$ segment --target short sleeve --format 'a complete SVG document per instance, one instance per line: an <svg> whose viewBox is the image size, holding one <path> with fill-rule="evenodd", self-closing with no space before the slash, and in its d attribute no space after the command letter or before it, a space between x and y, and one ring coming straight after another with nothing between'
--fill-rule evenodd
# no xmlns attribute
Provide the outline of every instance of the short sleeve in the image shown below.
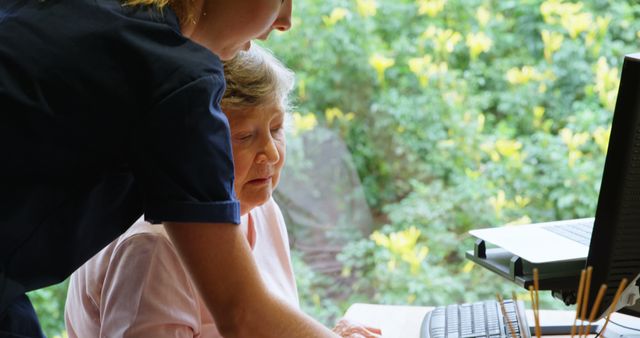
<svg viewBox="0 0 640 338"><path fill-rule="evenodd" d="M118 245L111 256L111 260L105 274L99 307L100 315L100 337L195 337L201 333L201 319L198 295L169 240L161 235L144 233L132 236Z"/></svg>
<svg viewBox="0 0 640 338"><path fill-rule="evenodd" d="M148 221L155 223L168 221L179 222L240 223L240 208L233 189L234 172L228 121L220 109L219 102L225 88L224 79L221 73L203 77L189 83L173 92L159 102L143 119L134 137L134 146L131 154L134 173L141 184L145 198L145 216Z"/></svg>

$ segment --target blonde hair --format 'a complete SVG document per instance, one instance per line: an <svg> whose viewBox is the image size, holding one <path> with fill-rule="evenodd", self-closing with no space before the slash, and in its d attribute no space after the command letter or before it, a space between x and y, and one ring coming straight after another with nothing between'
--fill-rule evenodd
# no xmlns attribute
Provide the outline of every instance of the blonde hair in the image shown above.
<svg viewBox="0 0 640 338"><path fill-rule="evenodd" d="M221 102L223 108L240 108L253 107L277 102L285 112L290 110L288 97L294 85L295 77L293 72L287 68L267 50L253 43L251 48L247 51L240 51L233 59L224 62L224 70L227 87Z"/></svg>
<svg viewBox="0 0 640 338"><path fill-rule="evenodd" d="M151 6L155 7L162 12L162 9L168 5L171 7L176 14L181 24L183 24L194 21L195 15L193 5L191 0L122 0L123 5L128 6Z"/></svg>

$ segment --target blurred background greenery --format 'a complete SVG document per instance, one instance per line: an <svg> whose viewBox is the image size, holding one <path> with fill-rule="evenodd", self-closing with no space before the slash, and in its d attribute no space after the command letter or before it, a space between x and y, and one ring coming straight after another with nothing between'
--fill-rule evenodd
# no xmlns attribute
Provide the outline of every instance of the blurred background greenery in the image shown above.
<svg viewBox="0 0 640 338"><path fill-rule="evenodd" d="M623 55L638 51L640 7L635 1L589 0L575 2L555 0L294 0L293 28L287 33L276 33L264 44L297 74L287 168L277 198L287 218L303 310L330 326L352 302L434 305L494 298L496 292L525 291L465 260L464 252L474 247L466 231L474 228L594 216ZM30 293L48 336L64 336L62 313L66 284ZM564 307L547 295L543 303L545 307Z"/></svg>

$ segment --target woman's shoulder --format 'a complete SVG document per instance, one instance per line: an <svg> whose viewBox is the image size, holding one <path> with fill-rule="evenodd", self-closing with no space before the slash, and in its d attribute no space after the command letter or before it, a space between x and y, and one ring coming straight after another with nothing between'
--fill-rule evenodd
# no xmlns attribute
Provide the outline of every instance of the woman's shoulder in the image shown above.
<svg viewBox="0 0 640 338"><path fill-rule="evenodd" d="M141 217L124 233L113 243L113 251L112 256L118 252L127 248L134 244L138 246L158 247L159 246L174 250L173 246L163 225L161 224L152 224L146 221Z"/></svg>
<svg viewBox="0 0 640 338"><path fill-rule="evenodd" d="M112 281L126 275L119 272L126 271L135 271L142 267L147 266L154 256L160 255L172 257L177 256L169 239L161 225L154 225L140 219L135 223L123 234L117 238L86 262L72 274L70 287L68 292L72 297L66 302L73 301L78 302L86 298L92 300L95 304L99 304L105 281Z"/></svg>
<svg viewBox="0 0 640 338"><path fill-rule="evenodd" d="M151 94L161 98L202 77L222 74L222 63L216 55L206 48L183 35L181 31L178 18L169 5L159 9L149 5L123 5L124 0L74 0L80 4L66 8L76 8L83 13L91 13L90 18L83 18L82 36L86 35L102 41L104 46L118 46L104 51L86 51L96 58L108 58L111 62L102 61L107 64L117 64L119 68L127 69L129 76L133 76L138 83L146 83L158 89Z"/></svg>

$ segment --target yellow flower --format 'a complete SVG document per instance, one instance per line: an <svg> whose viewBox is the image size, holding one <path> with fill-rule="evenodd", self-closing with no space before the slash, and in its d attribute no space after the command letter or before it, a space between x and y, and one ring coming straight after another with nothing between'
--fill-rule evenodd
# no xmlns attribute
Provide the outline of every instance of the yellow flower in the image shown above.
<svg viewBox="0 0 640 338"><path fill-rule="evenodd" d="M478 116L477 125L476 129L479 133L483 131L485 122L486 119L484 114L480 113Z"/></svg>
<svg viewBox="0 0 640 338"><path fill-rule="evenodd" d="M533 80L536 81L542 80L546 77L544 75L539 73L536 69L530 66L524 66L521 68L513 68L507 71L507 81L512 84L525 84Z"/></svg>
<svg viewBox="0 0 640 338"><path fill-rule="evenodd" d="M480 171L475 171L468 168L465 168L465 172L466 176L474 180L475 180L480 177L481 174Z"/></svg>
<svg viewBox="0 0 640 338"><path fill-rule="evenodd" d="M518 141L505 139L498 139L494 143L486 142L480 145L480 149L489 155L492 162L498 162L502 157L516 161L514 164L516 164L522 160L522 155L519 150L522 148L522 144Z"/></svg>
<svg viewBox="0 0 640 338"><path fill-rule="evenodd" d="M567 128L563 128L560 132L561 139L562 139L569 149L576 149L586 143L589 138L588 133L575 133Z"/></svg>
<svg viewBox="0 0 640 338"><path fill-rule="evenodd" d="M482 32L476 33L469 33L466 38L466 44L468 47L470 52L470 56L472 60L476 58L480 53L489 51L491 47L493 42L491 38L489 38L486 34Z"/></svg>
<svg viewBox="0 0 640 338"><path fill-rule="evenodd" d="M460 33L452 31L447 29L448 30L443 31L443 35L439 37L439 41L438 48L440 50L445 50L450 53L455 47L462 39L462 37Z"/></svg>
<svg viewBox="0 0 640 338"><path fill-rule="evenodd" d="M334 108L336 107L332 108L329 108L325 110L325 117L329 125L331 125L333 123L334 119L339 118L343 116L343 112L338 108Z"/></svg>
<svg viewBox="0 0 640 338"><path fill-rule="evenodd" d="M505 157L510 157L519 158L519 151L522 147L522 144L520 142L512 140L500 139L495 142L495 147L498 153Z"/></svg>
<svg viewBox="0 0 640 338"><path fill-rule="evenodd" d="M315 128L317 124L317 119L312 113L308 113L304 115L298 112L295 112L292 114L293 118L293 134L296 135L306 132Z"/></svg>
<svg viewBox="0 0 640 338"><path fill-rule="evenodd" d="M491 17L490 12L485 8L481 6L476 11L476 18L478 22L481 27L485 27L489 21Z"/></svg>
<svg viewBox="0 0 640 338"><path fill-rule="evenodd" d="M339 108L335 107L331 108L327 108L325 111L325 117L329 125L332 125L334 120L345 121L349 121L351 120L355 117L355 113L351 112L344 114Z"/></svg>
<svg viewBox="0 0 640 338"><path fill-rule="evenodd" d="M384 82L384 74L385 70L395 64L395 60L376 53L369 58L369 62L372 67L376 70L379 82Z"/></svg>
<svg viewBox="0 0 640 338"><path fill-rule="evenodd" d="M587 31L593 23L593 17L591 13L578 13L574 15L566 14L562 15L560 20L562 25L568 32L570 36L574 39L581 33Z"/></svg>
<svg viewBox="0 0 640 338"><path fill-rule="evenodd" d="M411 58L408 61L410 71L414 73L418 78L422 87L427 87L430 78L438 75L445 74L448 70L448 65L444 62L438 64L432 62L433 58L429 55L424 55L423 57Z"/></svg>
<svg viewBox="0 0 640 338"><path fill-rule="evenodd" d="M593 25L593 15L588 12L582 12L584 5L582 2L572 3L565 3L559 0L549 0L543 2L540 7L541 13L545 22L549 24L555 24L560 23L568 32L571 38L575 39L580 34L583 32L588 32Z"/></svg>
<svg viewBox="0 0 640 338"><path fill-rule="evenodd" d="M377 10L377 5L376 0L356 0L357 8L359 14L364 17L373 16L376 14Z"/></svg>
<svg viewBox="0 0 640 338"><path fill-rule="evenodd" d="M542 119L544 115L545 111L545 108L541 106L535 106L533 109L534 122L534 126L536 127L540 127L542 123Z"/></svg>
<svg viewBox="0 0 640 338"><path fill-rule="evenodd" d="M599 54L600 45L596 45L595 43L597 39L600 39L606 35L611 19L609 15L602 17L600 16L596 17L595 24L591 26L591 28L588 32L585 41L586 45L589 46L595 45L593 50L594 54Z"/></svg>
<svg viewBox="0 0 640 338"><path fill-rule="evenodd" d="M540 119L544 116L545 110L545 108L541 106L535 106L533 109L533 114L535 119Z"/></svg>
<svg viewBox="0 0 640 338"><path fill-rule="evenodd" d="M563 141L567 146L569 152L568 163L569 167L573 167L573 166L578 159L582 157L583 153L578 148L587 142L590 136L588 133L575 133L567 128L563 128L560 132L560 136Z"/></svg>
<svg viewBox="0 0 640 338"><path fill-rule="evenodd" d="M346 9L341 7L336 7L338 8L334 8L329 16L322 16L322 19L326 26L329 27L333 26L338 22L346 17L349 13L350 12Z"/></svg>
<svg viewBox="0 0 640 338"><path fill-rule="evenodd" d="M374 231L370 236L371 239L379 246L388 248L389 246L389 239L387 236L383 234L378 231Z"/></svg>
<svg viewBox="0 0 640 338"><path fill-rule="evenodd" d="M562 34L546 30L542 30L541 34L544 46L544 55L547 62L551 63L553 54L561 48L563 41L564 37Z"/></svg>
<svg viewBox="0 0 640 338"><path fill-rule="evenodd" d="M489 198L489 203L493 206L495 213L497 217L501 217L502 211L506 205L507 204L505 192L503 190L499 190L497 196Z"/></svg>
<svg viewBox="0 0 640 338"><path fill-rule="evenodd" d="M433 25L431 25L427 27L427 28L423 33L421 36L423 39L430 39L434 38L440 29L437 27Z"/></svg>
<svg viewBox="0 0 640 338"><path fill-rule="evenodd" d="M500 156L498 152L495 149L495 145L489 142L485 142L480 145L480 149L489 155L491 160L494 162L498 162L500 160Z"/></svg>
<svg viewBox="0 0 640 338"><path fill-rule="evenodd" d="M429 249L425 246L417 244L417 241L421 233L414 225L409 228L395 233L391 233L387 236L377 231L374 232L370 237L376 244L389 250L394 256L387 264L389 270L394 270L397 266L397 261L396 257L409 264L410 270L413 275L419 272L421 262L425 259L428 254Z"/></svg>
<svg viewBox="0 0 640 338"><path fill-rule="evenodd" d="M514 199L516 204L519 208L523 208L530 203L531 199L527 197L519 196L521 195L516 195Z"/></svg>
<svg viewBox="0 0 640 338"><path fill-rule="evenodd" d="M418 0L418 14L421 15L426 14L431 17L435 17L437 15L443 10L447 0Z"/></svg>
<svg viewBox="0 0 640 338"><path fill-rule="evenodd" d="M352 271L351 267L345 266L344 265L341 271L341 277L350 277L352 273Z"/></svg>
<svg viewBox="0 0 640 338"><path fill-rule="evenodd" d="M346 114L345 113L343 120L350 121L354 119L355 118L355 114L354 112L350 112Z"/></svg>
<svg viewBox="0 0 640 338"><path fill-rule="evenodd" d="M616 101L618 85L619 85L618 70L615 68L611 68L604 57L600 57L596 65L596 78L594 88L595 92L599 94L600 101L604 107L610 111L614 111Z"/></svg>
<svg viewBox="0 0 640 338"><path fill-rule="evenodd" d="M555 9L558 5L558 1L545 1L541 3L540 7L540 11L543 17L543 19L546 23L553 24L555 23L555 19L554 15L556 11L556 9Z"/></svg>
<svg viewBox="0 0 640 338"><path fill-rule="evenodd" d="M306 98L306 82L304 78L301 78L297 81L298 85L298 94L301 100Z"/></svg>
<svg viewBox="0 0 640 338"><path fill-rule="evenodd" d="M462 271L464 273L470 273L474 266L474 265L473 261L467 261L467 263L463 266Z"/></svg>
<svg viewBox="0 0 640 338"><path fill-rule="evenodd" d="M408 62L409 67L410 71L414 73L415 74L419 74L425 72L425 71L432 62L432 56L430 55L424 55L423 57L415 58L410 58Z"/></svg>
<svg viewBox="0 0 640 338"><path fill-rule="evenodd" d="M542 83L538 86L538 92L542 94L546 92L547 88L546 84Z"/></svg>
<svg viewBox="0 0 640 338"><path fill-rule="evenodd" d="M595 142L603 153L607 152L610 135L611 130L600 127L598 127L593 133L593 137Z"/></svg>
<svg viewBox="0 0 640 338"><path fill-rule="evenodd" d="M452 52L455 47L462 39L462 35L458 32L454 31L450 29L443 29L433 26L429 26L421 36L421 39L426 40L430 40L434 44L434 48L437 52L442 53L448 53Z"/></svg>
<svg viewBox="0 0 640 338"><path fill-rule="evenodd" d="M543 2L540 7L541 13L545 22L549 24L555 24L559 22L563 16L572 16L578 14L582 10L583 6L582 2L574 3L564 3L559 0L549 0Z"/></svg>
<svg viewBox="0 0 640 338"><path fill-rule="evenodd" d="M517 68L512 68L507 71L506 77L508 82L512 84L520 84L525 83L529 81L529 79L522 76L522 72Z"/></svg>

